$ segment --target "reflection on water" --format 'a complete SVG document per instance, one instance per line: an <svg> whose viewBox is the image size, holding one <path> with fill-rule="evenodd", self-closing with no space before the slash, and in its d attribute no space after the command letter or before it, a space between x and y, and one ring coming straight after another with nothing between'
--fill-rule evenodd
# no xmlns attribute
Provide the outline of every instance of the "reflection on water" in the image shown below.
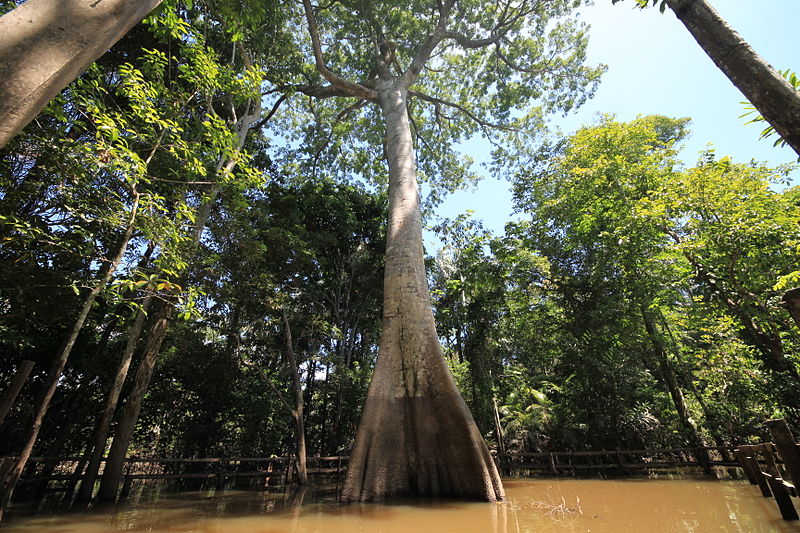
<svg viewBox="0 0 800 533"><path fill-rule="evenodd" d="M508 501L502 504L470 503L446 501L385 505L372 504L337 506L334 491L316 488L284 493L270 493L233 491L217 496L198 493L184 493L88 512L75 512L51 516L17 517L1 528L2 532L56 533L133 532L252 533L338 533L349 532L402 533L452 532L467 533L511 533L644 532L648 533L701 532L800 532L800 524L783 522L773 500L761 497L755 488L742 482L688 479L676 480L557 480L538 479L534 480L507 480L505 484Z"/></svg>

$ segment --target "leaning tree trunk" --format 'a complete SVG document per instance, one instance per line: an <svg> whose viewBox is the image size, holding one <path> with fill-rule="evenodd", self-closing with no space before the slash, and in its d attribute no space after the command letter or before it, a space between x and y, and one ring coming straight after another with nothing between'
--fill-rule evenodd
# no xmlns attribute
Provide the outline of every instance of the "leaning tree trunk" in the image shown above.
<svg viewBox="0 0 800 533"><path fill-rule="evenodd" d="M96 299L106 287L123 258L133 232L137 215L140 197L134 190L134 196L126 231L123 236L115 256L108 265L104 274L87 296L76 319L64 340L56 356L47 378L45 391L38 405L27 440L14 465L4 479L0 480L0 520L7 504L31 454L38 437L44 418L57 387L68 359L92 307Z"/></svg>
<svg viewBox="0 0 800 533"><path fill-rule="evenodd" d="M651 342L663 382L669 393L681 424L692 446L696 448L696 459L706 473L712 474L711 461L705 442L700 431L692 417L683 392L678 383L672 363L666 350L664 344L646 307L643 304L641 312L646 330Z"/></svg>
<svg viewBox="0 0 800 533"><path fill-rule="evenodd" d="M132 438L146 392L149 386L158 355L169 325L169 321L174 307L171 302L160 302L151 324L143 354L137 370L132 389L123 407L106 462L103 475L97 496L100 501L114 501L117 495L119 483L121 479L128 447Z"/></svg>
<svg viewBox="0 0 800 533"><path fill-rule="evenodd" d="M115 501L128 447L132 438L140 412L162 344L168 330L174 306L174 300L166 300L161 302L151 324L141 361L137 370L133 388L122 410L106 463L97 498L101 501ZM198 246L217 197L221 190L221 186L214 186L197 209L189 250L193 250ZM250 127L261 115L261 104L259 99L247 103L248 112L243 115L236 124L237 142L234 153L242 150ZM226 176L230 174L238 162L237 157L221 157L216 165L215 176ZM245 54L245 63L250 64L249 56Z"/></svg>
<svg viewBox="0 0 800 533"><path fill-rule="evenodd" d="M701 47L717 66L744 95L783 139L800 155L800 93L759 55L753 49L714 9L707 0L666 0L667 4L692 35Z"/></svg>
<svg viewBox="0 0 800 533"><path fill-rule="evenodd" d="M47 103L78 76L159 4L161 0L28 0L0 18L0 111L0 147L4 146L9 140L43 110Z"/></svg>
<svg viewBox="0 0 800 533"><path fill-rule="evenodd" d="M0 426L2 426L5 418L10 411L17 397L21 391L31 372L35 364L32 360L23 360L13 377L11 382L0 400Z"/></svg>
<svg viewBox="0 0 800 533"><path fill-rule="evenodd" d="M91 455L90 459L77 494L77 502L87 502L91 500L99 469L105 450L111 424L134 353L145 324L145 319L153 297L147 297L138 311L129 332L129 336L118 366L114 380L106 398L103 411L93 433L89 448Z"/></svg>
<svg viewBox="0 0 800 533"><path fill-rule="evenodd" d="M406 89L397 81L381 80L378 87L379 100L386 122L386 154L389 170L389 219L385 263L383 327L379 353L353 450L342 495L343 501L365 501L406 494L455 496L493 501L504 499L504 492L495 464L447 367L436 332L427 284L423 255L420 208L411 135L406 108Z"/></svg>

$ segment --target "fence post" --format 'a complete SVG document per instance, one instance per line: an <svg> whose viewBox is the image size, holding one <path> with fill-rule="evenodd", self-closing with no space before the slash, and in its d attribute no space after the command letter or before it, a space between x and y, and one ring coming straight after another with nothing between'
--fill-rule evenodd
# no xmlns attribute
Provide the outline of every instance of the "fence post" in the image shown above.
<svg viewBox="0 0 800 533"><path fill-rule="evenodd" d="M293 456L288 456L286 463L285 472L285 485L291 485L293 478Z"/></svg>
<svg viewBox="0 0 800 533"><path fill-rule="evenodd" d="M763 475L767 480L779 509L784 520L798 520L799 518L796 510L792 502L788 491L782 479L778 477L774 477L768 474Z"/></svg>
<svg viewBox="0 0 800 533"><path fill-rule="evenodd" d="M224 491L225 485L225 472L226 460L224 457L220 459L220 464L218 473L217 480L216 490L220 491Z"/></svg>
<svg viewBox="0 0 800 533"><path fill-rule="evenodd" d="M771 433L772 439L783 462L790 478L796 490L800 491L800 452L793 436L785 420L781 419L767 420L765 423Z"/></svg>
<svg viewBox="0 0 800 533"><path fill-rule="evenodd" d="M766 479L754 454L751 447L746 454L745 460L749 464L751 469L754 473L756 478L757 484L763 496L768 497L772 496L769 483Z"/></svg>
<svg viewBox="0 0 800 533"><path fill-rule="evenodd" d="M749 481L751 485L757 485L757 480L754 472L753 472L749 463L746 459L745 446L740 446L734 453L736 458Z"/></svg>

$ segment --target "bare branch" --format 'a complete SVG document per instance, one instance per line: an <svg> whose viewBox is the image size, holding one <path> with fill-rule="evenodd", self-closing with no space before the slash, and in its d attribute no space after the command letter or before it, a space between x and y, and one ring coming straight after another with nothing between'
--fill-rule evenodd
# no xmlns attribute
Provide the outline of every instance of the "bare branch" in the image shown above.
<svg viewBox="0 0 800 533"><path fill-rule="evenodd" d="M360 100L346 108L336 115L335 122L340 122L344 119L348 117L351 113L365 106L367 102L364 100Z"/></svg>
<svg viewBox="0 0 800 533"><path fill-rule="evenodd" d="M401 78L405 87L409 87L418 77L436 47L446 35L446 26L452 9L456 0L448 0L444 2L437 0L439 14L436 27L434 31L426 37L417 51L409 66L403 74Z"/></svg>
<svg viewBox="0 0 800 533"><path fill-rule="evenodd" d="M506 36L515 23L535 10L535 6L528 9L521 8L527 3L523 2L512 16L506 18L509 12L509 5L505 7L502 14L494 28L490 31L490 36L482 39L472 39L461 33L453 31L447 31L443 37L454 40L460 45L465 48L474 49L486 47L497 43Z"/></svg>
<svg viewBox="0 0 800 533"><path fill-rule="evenodd" d="M436 105L442 105L456 109L460 111L482 127L506 131L515 132L519 131L509 126L505 125L488 122L482 119L470 110L459 104L438 98L409 89L408 94Z"/></svg>
<svg viewBox="0 0 800 533"><path fill-rule="evenodd" d="M377 100L377 95L376 91L344 79L334 73L326 66L322 52L319 35L319 31L313 13L310 0L303 0L303 4L311 38L316 67L320 74L334 86L338 88L349 96L356 97L368 100Z"/></svg>
<svg viewBox="0 0 800 533"><path fill-rule="evenodd" d="M296 85L286 87L285 89L296 92L299 92L308 96L320 99L335 97L352 97L351 94L336 86L332 85Z"/></svg>
<svg viewBox="0 0 800 533"><path fill-rule="evenodd" d="M505 32L495 34L490 37L479 39L472 39L458 32L450 31L446 31L443 37L454 40L461 46L468 49L474 49L486 47L497 43L505 36Z"/></svg>
<svg viewBox="0 0 800 533"><path fill-rule="evenodd" d="M527 69L519 65L506 56L499 43L495 43L495 49L497 57L507 66L514 71L530 74L541 74L545 72L552 72L551 62L555 57L555 51L547 61L547 67L536 69Z"/></svg>
<svg viewBox="0 0 800 533"><path fill-rule="evenodd" d="M279 98L275 103L268 114L263 118L252 126L252 128L258 130L262 128L275 114L278 110L281 104L288 98L288 94L282 94Z"/></svg>

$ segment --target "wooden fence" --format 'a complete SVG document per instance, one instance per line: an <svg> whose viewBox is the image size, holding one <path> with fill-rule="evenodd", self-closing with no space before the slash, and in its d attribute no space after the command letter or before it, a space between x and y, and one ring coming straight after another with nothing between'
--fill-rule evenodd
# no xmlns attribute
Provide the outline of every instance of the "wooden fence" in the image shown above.
<svg viewBox="0 0 800 533"><path fill-rule="evenodd" d="M646 450L611 450L501 454L497 455L498 466L505 475L532 473L543 473L555 475L578 475L595 471L618 472L653 471L667 469L688 468L735 467L739 463L725 457L732 457L734 448L730 447L706 447L702 448L677 448ZM706 456L710 459L705 461Z"/></svg>
<svg viewBox="0 0 800 533"><path fill-rule="evenodd" d="M733 455L733 448L708 447L704 448L680 448L649 450L614 450L502 454L494 454L498 467L504 475L590 475L601 471L613 475L685 468L734 467L738 462L724 459ZM238 486L246 483L249 487L256 488L292 484L295 479L296 461L295 457L175 458L148 458L130 457L125 461L122 494L127 494L134 482L150 480L177 481L183 489L213 486L222 489L231 483ZM52 490L72 490L80 479L86 460L82 458L31 457L20 483L36 493ZM348 456L311 457L307 458L308 475L313 480L327 479L338 482L347 468ZM13 462L13 457L0 458L0 479ZM710 462L703 464L697 457L710 457Z"/></svg>
<svg viewBox="0 0 800 533"><path fill-rule="evenodd" d="M774 498L785 520L798 520L798 515L791 497L797 497L800 484L800 449L784 420L766 421L773 442L732 447L676 448L649 450L613 450L493 454L498 467L504 475L578 475L601 471L617 474L696 468L708 471L715 467L742 469L751 484L758 486L763 496ZM122 496L130 490L132 483L138 480L177 480L183 483L192 481L207 488L211 483L218 489L224 489L227 483L247 479L250 486L264 488L275 485L288 485L294 483L296 464L295 457L177 458L146 458L130 457L125 462ZM80 479L86 462L85 458L31 457L19 483L28 487L35 486L38 494L48 490L73 490ZM347 468L348 456L307 457L308 476L318 481L325 477L338 483ZM16 457L0 457L0 479L4 478L14 463Z"/></svg>
<svg viewBox="0 0 800 533"><path fill-rule="evenodd" d="M213 482L220 490L230 480L250 480L249 486L264 488L273 485L288 485L293 483L296 475L296 458L292 456L286 457L188 458L148 458L128 457L124 465L122 494L126 496L133 482L140 480L185 481L193 480L205 486ZM80 458L30 457L20 485L39 485L36 491L72 489L81 478L86 459ZM307 458L307 472L311 477L329 476L337 480L346 467L348 456L323 457L313 456ZM14 463L15 457L2 457L0 461L0 480Z"/></svg>
<svg viewBox="0 0 800 533"><path fill-rule="evenodd" d="M797 487L800 486L800 450L786 422L782 419L766 421L766 425L770 432L773 442L752 445L740 446L735 453L738 464L742 469L752 485L757 485L763 497L774 497L782 516L786 520L798 520L798 514L792 501L792 496L798 497ZM784 480L788 477L791 482Z"/></svg>

